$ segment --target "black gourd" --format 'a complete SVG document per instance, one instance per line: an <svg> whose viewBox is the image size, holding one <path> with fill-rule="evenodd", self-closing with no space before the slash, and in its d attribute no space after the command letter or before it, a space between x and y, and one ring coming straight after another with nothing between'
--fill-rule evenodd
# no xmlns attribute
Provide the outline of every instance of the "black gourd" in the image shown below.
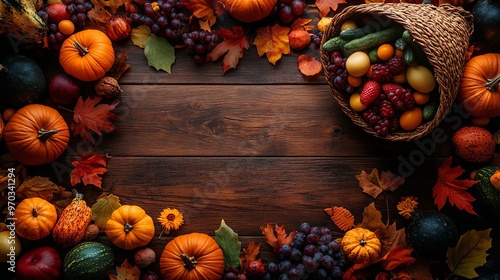
<svg viewBox="0 0 500 280"><path fill-rule="evenodd" d="M432 260L439 260L445 258L448 247L454 247L458 240L458 233L457 228L453 220L443 213L435 210L415 211L415 216L406 229L406 240L408 245L412 247L417 255L425 259Z"/></svg>
<svg viewBox="0 0 500 280"><path fill-rule="evenodd" d="M41 68L34 60L28 57L20 55L8 55L0 62L0 104L18 108L30 104L39 102L47 93L47 81Z"/></svg>

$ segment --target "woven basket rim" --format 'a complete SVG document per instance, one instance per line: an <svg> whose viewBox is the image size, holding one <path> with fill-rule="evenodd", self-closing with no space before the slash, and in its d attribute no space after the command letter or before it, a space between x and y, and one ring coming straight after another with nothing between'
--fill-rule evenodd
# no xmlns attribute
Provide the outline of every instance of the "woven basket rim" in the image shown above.
<svg viewBox="0 0 500 280"><path fill-rule="evenodd" d="M433 119L422 124L413 131L392 133L385 136L380 136L364 121L359 113L351 109L349 105L348 96L337 91L331 81L327 67L329 63L329 53L320 48L321 61L326 79L330 86L334 98L339 104L346 115L350 117L353 123L359 126L366 132L378 138L393 141L411 141L424 137L439 125L451 108L458 93L458 89L465 63L470 37L473 31L472 14L461 7L457 7L447 4L436 6L429 4L395 3L369 3L348 6L333 17L331 22L326 28L322 40L321 46L329 39L339 34L341 24L350 18L365 14L371 14L387 18L401 25L413 35L414 42L418 44L426 55L433 69L440 96L440 102L437 113ZM443 64L442 60L448 59L445 54L456 58ZM454 47L459 49L457 54L448 48L450 44ZM443 32L443 30L431 30L433 29L458 30L457 32ZM442 43L436 48L436 43Z"/></svg>

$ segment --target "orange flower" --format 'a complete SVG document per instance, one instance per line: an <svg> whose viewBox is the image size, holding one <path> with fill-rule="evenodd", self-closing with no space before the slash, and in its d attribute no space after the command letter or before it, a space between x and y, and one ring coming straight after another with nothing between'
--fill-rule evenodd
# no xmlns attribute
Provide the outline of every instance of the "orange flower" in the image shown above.
<svg viewBox="0 0 500 280"><path fill-rule="evenodd" d="M412 214L417 207L418 205L417 198L412 196L408 197L402 197L400 202L397 205L397 210L399 210L399 214L405 218L406 219L410 219L412 216Z"/></svg>
<svg viewBox="0 0 500 280"><path fill-rule="evenodd" d="M158 220L161 224L163 230L162 231L160 235L164 232L167 234L172 230L178 230L183 223L184 222L182 213L176 209L175 208L171 209L170 208L166 208L160 213L160 217L158 217Z"/></svg>

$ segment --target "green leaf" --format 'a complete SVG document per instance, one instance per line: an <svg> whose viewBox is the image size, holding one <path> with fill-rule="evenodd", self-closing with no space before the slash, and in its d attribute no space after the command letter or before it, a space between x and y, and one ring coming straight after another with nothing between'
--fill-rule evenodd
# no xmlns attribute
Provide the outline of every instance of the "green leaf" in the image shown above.
<svg viewBox="0 0 500 280"><path fill-rule="evenodd" d="M95 223L100 229L105 229L106 224L114 210L118 209L121 205L119 201L119 197L115 195L111 194L107 195L104 193L96 200L98 201L91 206L92 212L92 219Z"/></svg>
<svg viewBox="0 0 500 280"><path fill-rule="evenodd" d="M175 49L167 42L166 38L157 36L151 33L145 45L144 53L148 61L148 65L153 67L159 70L163 70L170 74L171 74L171 66L175 60Z"/></svg>
<svg viewBox="0 0 500 280"><path fill-rule="evenodd" d="M134 44L135 45L140 47L141 48L145 48L148 39L149 39L151 32L149 27L145 25L141 25L141 26L132 29L131 39Z"/></svg>
<svg viewBox="0 0 500 280"><path fill-rule="evenodd" d="M479 277L474 268L484 265L486 262L487 255L486 251L492 247L492 240L490 237L491 228L481 231L471 230L462 235L454 248L449 248L447 252L447 259L446 261L453 275L461 276L470 279L477 277Z"/></svg>
<svg viewBox="0 0 500 280"><path fill-rule="evenodd" d="M215 240L221 248L223 252L225 260L225 268L237 268L239 265L239 260L241 249L241 242L239 241L238 234L233 231L229 226L227 226L224 220L221 220L221 224L218 230L216 230L214 238Z"/></svg>

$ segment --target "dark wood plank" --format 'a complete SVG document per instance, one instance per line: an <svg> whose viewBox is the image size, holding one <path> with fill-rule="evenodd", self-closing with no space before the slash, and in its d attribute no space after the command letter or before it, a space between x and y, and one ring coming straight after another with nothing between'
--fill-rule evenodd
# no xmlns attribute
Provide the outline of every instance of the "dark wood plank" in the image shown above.
<svg viewBox="0 0 500 280"><path fill-rule="evenodd" d="M276 85L272 86L250 85L243 86L203 85L175 85L155 86L123 85L124 92L115 111L120 117L115 122L118 129L111 134L105 135L97 141L100 150L112 155L145 156L201 156L205 155L260 156L400 156L424 149L424 156L432 156L437 149L440 154L449 153L448 141L437 142L439 149L433 146L436 142L431 138L410 143L393 143L370 136L364 132L347 117L333 99L328 85ZM72 144L71 152L81 154L86 149L96 149L76 139ZM70 121L72 114L61 109L62 114Z"/></svg>

